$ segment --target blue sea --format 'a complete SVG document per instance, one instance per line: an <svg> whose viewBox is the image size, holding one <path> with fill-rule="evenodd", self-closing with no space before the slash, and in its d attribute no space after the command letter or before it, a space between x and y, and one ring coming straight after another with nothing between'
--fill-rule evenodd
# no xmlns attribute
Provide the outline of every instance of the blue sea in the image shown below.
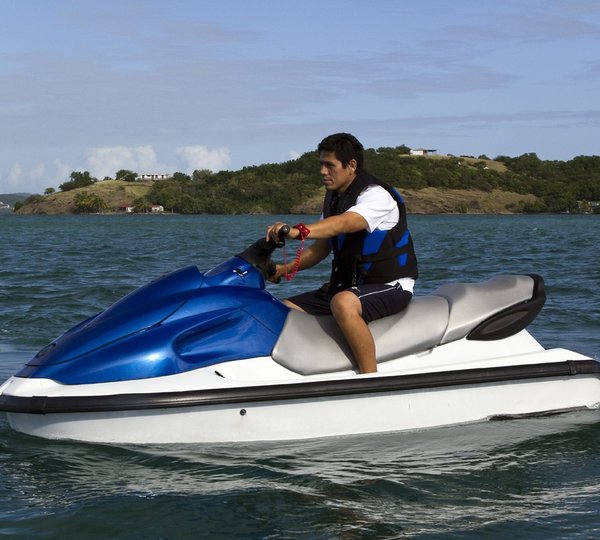
<svg viewBox="0 0 600 540"><path fill-rule="evenodd" d="M115 446L41 440L13 432L0 414L0 538L173 539L267 539L600 538L600 411L589 411L553 417L478 424L416 432L333 438L308 441L222 445ZM106 307L135 288L167 272L193 263L205 271L262 237L268 224L277 219L310 223L312 216L19 216L0 214L0 380L8 378L35 352L71 326ZM480 281L501 273L536 273L545 277L548 302L530 330L545 346L570 348L600 360L600 216L527 216L408 216L421 268L416 293L424 295L445 282ZM267 286L280 299L313 287L328 279L327 263L299 274L292 282ZM296 245L288 247L287 257L294 257Z"/></svg>

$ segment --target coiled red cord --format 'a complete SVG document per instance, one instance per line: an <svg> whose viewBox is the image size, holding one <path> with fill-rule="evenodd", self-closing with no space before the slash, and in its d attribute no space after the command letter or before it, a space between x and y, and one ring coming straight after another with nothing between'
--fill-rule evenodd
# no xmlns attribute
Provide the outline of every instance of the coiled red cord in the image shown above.
<svg viewBox="0 0 600 540"><path fill-rule="evenodd" d="M310 229L300 222L299 224L292 226L300 232L298 238L302 241L297 251L296 256L291 272L287 273L287 258L286 251L284 245L284 259L285 277L286 281L292 280L298 272L302 254L304 247L304 240L308 237L310 233Z"/></svg>

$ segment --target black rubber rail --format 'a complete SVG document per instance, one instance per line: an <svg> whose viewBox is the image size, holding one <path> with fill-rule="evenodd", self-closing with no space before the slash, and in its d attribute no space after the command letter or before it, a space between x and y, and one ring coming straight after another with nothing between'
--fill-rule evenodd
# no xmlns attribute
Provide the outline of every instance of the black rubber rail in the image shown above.
<svg viewBox="0 0 600 540"><path fill-rule="evenodd" d="M282 402L286 401L368 394L392 393L468 385L484 385L502 382L591 375L600 376L600 362L593 360L570 360L552 363L519 365L461 370L395 376L359 377L348 379L213 389L201 389L192 391L56 397L48 396L36 396L28 397L0 395L0 411L35 414L99 412L205 406L272 401Z"/></svg>

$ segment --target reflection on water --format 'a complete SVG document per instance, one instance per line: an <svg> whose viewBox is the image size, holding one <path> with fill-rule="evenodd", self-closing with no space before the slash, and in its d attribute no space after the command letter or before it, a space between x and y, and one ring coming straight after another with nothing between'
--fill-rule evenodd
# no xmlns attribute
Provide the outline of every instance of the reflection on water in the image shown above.
<svg viewBox="0 0 600 540"><path fill-rule="evenodd" d="M366 489L375 481L390 486L420 481L424 489L428 483L479 475L479 480L493 474L505 474L513 471L551 463L560 477L563 465L595 449L600 439L598 411L585 411L551 417L482 423L433 429L424 431L340 437L301 441L223 444L157 445L118 446L42 440L6 430L6 420L2 420L2 443L7 451L3 458L20 486L36 485L33 495L38 497L46 488L54 493L61 484L72 499L79 491L87 496L102 494L138 494L142 495L208 493L217 494L273 485L300 488L306 492L328 484L340 486L361 486ZM547 475L541 481L552 480Z"/></svg>

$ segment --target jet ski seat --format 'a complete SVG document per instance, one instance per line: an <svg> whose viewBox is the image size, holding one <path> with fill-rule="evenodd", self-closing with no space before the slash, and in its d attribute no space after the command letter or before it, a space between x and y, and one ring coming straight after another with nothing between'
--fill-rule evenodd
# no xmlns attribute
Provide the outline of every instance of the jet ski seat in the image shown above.
<svg viewBox="0 0 600 540"><path fill-rule="evenodd" d="M483 283L456 283L444 285L426 296L413 298L407 309L400 313L371 322L369 327L375 339L378 363L416 353L475 334L474 339L498 339L516 333L529 324L541 309L545 299L542 279L538 276L516 275L504 275L495 277ZM273 359L281 365L299 374L308 375L355 369L351 351L341 331L332 316L313 316L297 310L291 310L272 352Z"/></svg>

